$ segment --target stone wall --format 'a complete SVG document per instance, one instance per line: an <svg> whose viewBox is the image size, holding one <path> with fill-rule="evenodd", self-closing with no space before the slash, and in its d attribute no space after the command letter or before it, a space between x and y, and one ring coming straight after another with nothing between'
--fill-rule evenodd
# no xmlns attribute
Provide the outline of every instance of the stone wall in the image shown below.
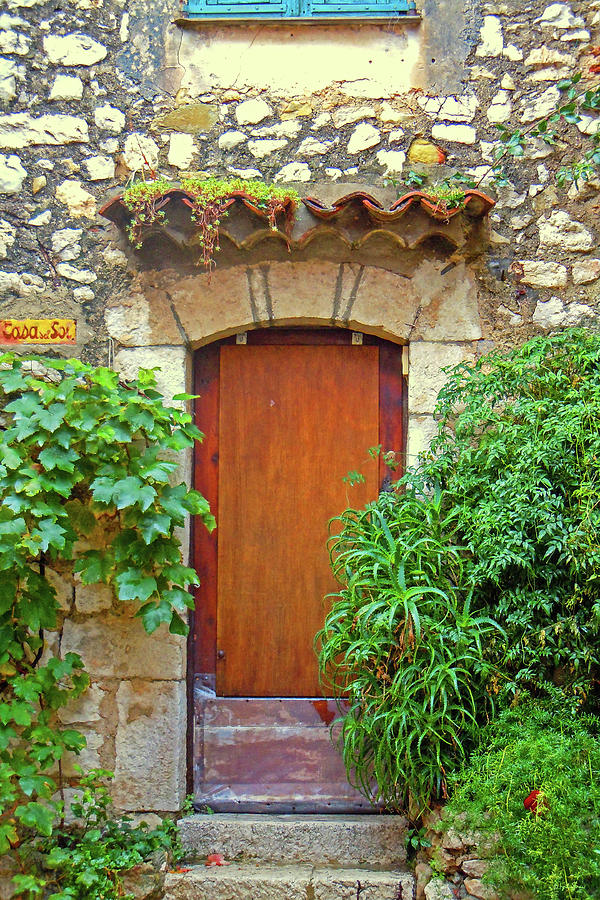
<svg viewBox="0 0 600 900"><path fill-rule="evenodd" d="M508 163L509 183L498 190L486 248L468 246L452 254L449 274L437 255L425 253L402 278L392 258L366 263L350 250L338 261L317 245L307 254L284 260L230 259L210 277L198 270L154 270L140 260L96 210L131 177L149 168L176 180L186 169L294 183L303 194L334 196L348 181L374 191L415 169L437 180L458 168L483 178L491 160L496 123L526 127L557 102L557 81L577 68L589 74L600 16L600 0L567 3L538 0L423 0L421 24L179 26L176 1L114 0L3 0L0 27L0 317L61 316L78 319L77 353L96 364L112 360L128 376L141 365L161 365L161 385L169 396L187 387L192 350L211 339L260 325L261 290L267 285L274 308L269 324L336 323L410 344L409 401L409 455L425 446L433 426L433 401L443 379L441 368L498 346L513 345L539 330L597 321L600 259L596 246L597 184L559 191L555 172L597 126L594 116L584 119L557 149L538 143L524 160ZM185 790L185 645L162 633L146 639L137 621L111 611L112 597L70 583L57 573L67 615L59 649L80 651L93 678L93 688L67 716L89 734L85 761L115 769L117 802L123 809L177 810ZM334 312L333 297L338 278L353 283L359 262L365 273L347 319Z"/></svg>

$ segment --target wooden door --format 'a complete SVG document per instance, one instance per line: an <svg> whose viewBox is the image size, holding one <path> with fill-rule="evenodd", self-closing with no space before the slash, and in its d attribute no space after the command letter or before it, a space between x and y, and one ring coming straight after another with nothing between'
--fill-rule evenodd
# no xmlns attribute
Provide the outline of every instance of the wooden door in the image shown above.
<svg viewBox="0 0 600 900"><path fill-rule="evenodd" d="M350 332L336 329L302 331L271 329L248 333L246 345L228 339L198 351L196 363L197 423L206 435L195 460L195 484L208 498L217 518L217 530L210 536L200 527L195 534L195 564L201 578L190 655L195 696L193 752L196 800L219 809L341 810L362 808L363 800L348 787L342 765L329 741L329 726L337 712L322 696L313 641L330 605L326 595L337 588L330 571L327 544L329 520L350 505L359 507L377 496L383 480L391 475L382 457L368 454L371 447L403 451L403 384L400 347L365 336L363 344L353 345ZM365 480L353 487L347 479L348 473L359 472Z"/></svg>
<svg viewBox="0 0 600 900"><path fill-rule="evenodd" d="M313 640L325 617L326 595L335 589L327 551L328 521L351 503L361 507L378 493L378 460L367 453L379 440L379 348L372 346L232 346L222 347L220 358L219 530L217 621L217 694L225 696L319 696L320 690ZM343 480L349 471L360 472L366 481L350 489Z"/></svg>

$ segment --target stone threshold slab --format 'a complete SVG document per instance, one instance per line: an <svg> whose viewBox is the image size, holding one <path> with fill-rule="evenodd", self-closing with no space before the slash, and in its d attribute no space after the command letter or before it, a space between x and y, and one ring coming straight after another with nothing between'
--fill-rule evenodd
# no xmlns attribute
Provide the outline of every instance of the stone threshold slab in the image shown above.
<svg viewBox="0 0 600 900"><path fill-rule="evenodd" d="M179 821L180 834L185 851L199 860L213 853L220 853L228 860L258 860L272 862L308 863L314 865L367 866L375 868L403 868L406 861L405 836L408 825L406 818L399 815L262 815L217 813L192 815Z"/></svg>
<svg viewBox="0 0 600 900"><path fill-rule="evenodd" d="M277 865L260 862L248 862L219 867L196 866L179 873L168 873L165 882L165 900L356 900L357 895L362 900L413 900L414 878L410 873L399 871L378 871L370 869L318 867L303 865Z"/></svg>

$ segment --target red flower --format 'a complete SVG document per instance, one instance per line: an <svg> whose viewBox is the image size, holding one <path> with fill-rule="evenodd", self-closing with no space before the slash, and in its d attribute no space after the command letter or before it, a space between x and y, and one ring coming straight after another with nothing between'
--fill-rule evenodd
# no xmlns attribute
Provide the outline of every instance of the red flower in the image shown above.
<svg viewBox="0 0 600 900"><path fill-rule="evenodd" d="M208 855L205 865L209 867L216 866L223 866L230 865L224 859L222 855L218 853Z"/></svg>
<svg viewBox="0 0 600 900"><path fill-rule="evenodd" d="M543 809L548 807L547 801L540 790L536 789L531 792L524 801L524 806L526 810L537 814Z"/></svg>

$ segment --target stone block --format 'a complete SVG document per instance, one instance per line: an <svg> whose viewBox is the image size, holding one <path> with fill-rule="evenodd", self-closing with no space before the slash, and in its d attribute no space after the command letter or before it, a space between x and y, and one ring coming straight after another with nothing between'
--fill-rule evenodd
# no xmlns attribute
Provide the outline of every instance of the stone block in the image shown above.
<svg viewBox="0 0 600 900"><path fill-rule="evenodd" d="M365 267L359 284L356 298L350 309L349 325L359 331L363 326L370 332L383 338L407 340L419 306L419 299L414 290L412 280L400 275L374 267ZM340 311L343 317L344 303Z"/></svg>
<svg viewBox="0 0 600 900"><path fill-rule="evenodd" d="M557 210L539 221L540 248L557 247L568 251L585 252L593 248L595 244L594 236L582 223L572 219L565 210Z"/></svg>
<svg viewBox="0 0 600 900"><path fill-rule="evenodd" d="M474 878L466 878L464 884L467 891L471 896L478 898L478 900L500 900L499 895L488 885L484 884L481 880Z"/></svg>
<svg viewBox="0 0 600 900"><path fill-rule="evenodd" d="M245 142L247 138L245 133L237 130L231 130L221 135L218 140L218 145L219 149L227 151L232 150L240 144Z"/></svg>
<svg viewBox="0 0 600 900"><path fill-rule="evenodd" d="M438 393L446 382L449 376L441 370L448 366L452 367L466 360L474 359L475 355L472 347L468 345L427 342L417 342L410 343L410 354L408 400L409 412L411 416L422 414L431 414L434 409Z"/></svg>
<svg viewBox="0 0 600 900"><path fill-rule="evenodd" d="M441 140L469 145L475 143L477 139L477 131L472 125L437 123L432 127L432 137L437 140Z"/></svg>
<svg viewBox="0 0 600 900"><path fill-rule="evenodd" d="M567 327L579 324L583 318L594 316L594 311L589 306L575 302L564 304L560 297L553 296L545 300L538 300L533 316L533 323L543 328Z"/></svg>
<svg viewBox="0 0 600 900"><path fill-rule="evenodd" d="M111 157L100 155L96 155L88 158L84 161L90 180L94 181L114 179L115 165L114 161Z"/></svg>
<svg viewBox="0 0 600 900"><path fill-rule="evenodd" d="M71 179L67 179L58 186L55 191L56 199L67 206L69 214L74 218L94 218L96 210L96 201L92 194L85 190L78 180Z"/></svg>
<svg viewBox="0 0 600 900"><path fill-rule="evenodd" d="M425 260L413 274L411 288L420 300L421 310L412 333L411 338L429 341L467 341L481 339L482 335L479 313L477 283L474 275L462 261L444 274L445 264L441 261Z"/></svg>
<svg viewBox="0 0 600 900"><path fill-rule="evenodd" d="M214 103L195 102L178 106L173 110L156 117L152 124L153 128L171 130L192 135L209 131L219 118L219 109L218 104Z"/></svg>
<svg viewBox="0 0 600 900"><path fill-rule="evenodd" d="M600 278L600 259L593 258L584 260L573 264L572 269L573 280L574 284L581 284L593 282Z"/></svg>
<svg viewBox="0 0 600 900"><path fill-rule="evenodd" d="M368 123L360 123L353 131L347 146L347 152L350 154L357 154L369 149L377 145L381 142L381 134L376 127Z"/></svg>
<svg viewBox="0 0 600 900"><path fill-rule="evenodd" d="M188 366L188 357L184 347L160 347L150 346L146 347L121 349L115 356L115 367L125 378L134 379L141 368L151 369L156 367L157 390L162 393L168 403L172 402L173 395L187 391L188 382L187 372Z"/></svg>
<svg viewBox="0 0 600 900"><path fill-rule="evenodd" d="M401 174L406 159L406 155L404 151L392 150L382 150L377 153L377 159L381 166L385 168L385 174Z"/></svg>
<svg viewBox="0 0 600 900"><path fill-rule="evenodd" d="M141 171L150 167L156 167L159 155L159 148L152 138L142 133L136 132L127 137L124 144L123 158L123 162L128 169L133 172Z"/></svg>
<svg viewBox="0 0 600 900"><path fill-rule="evenodd" d="M449 883L439 878L434 878L424 887L424 895L427 900L455 900L455 895L453 890Z"/></svg>
<svg viewBox="0 0 600 900"><path fill-rule="evenodd" d="M73 143L86 143L89 139L87 122L81 118L68 115L52 114L35 117L25 113L14 113L0 116L0 148L7 149L17 149L30 146L51 145L63 145Z"/></svg>
<svg viewBox="0 0 600 900"><path fill-rule="evenodd" d="M541 94L533 98L529 105L523 110L521 118L521 123L528 123L551 114L556 107L560 99L561 95L557 87L552 85Z"/></svg>
<svg viewBox="0 0 600 900"><path fill-rule="evenodd" d="M311 171L307 163L303 162L292 162L284 166L274 177L274 182L279 183L309 182L311 178Z"/></svg>
<svg viewBox="0 0 600 900"><path fill-rule="evenodd" d="M205 273L179 278L175 276L173 285L168 290L178 317L190 343L194 346L199 346L211 340L226 336L237 331L244 331L253 321L246 270L243 266L230 269L217 270L209 274Z"/></svg>
<svg viewBox="0 0 600 900"><path fill-rule="evenodd" d="M432 440L436 435L438 430L436 422L432 416L409 416L407 432L407 446L406 461L407 467L418 465L418 458L420 454L428 449Z"/></svg>
<svg viewBox="0 0 600 900"><path fill-rule="evenodd" d="M524 273L521 279L523 283L536 287L543 288L548 288L565 287L567 283L567 271L566 267L558 263L548 261L534 260L523 260L522 263Z"/></svg>
<svg viewBox="0 0 600 900"><path fill-rule="evenodd" d="M54 65L69 66L90 66L103 60L107 54L107 48L89 36L81 33L73 33L64 36L54 35L45 36L43 40L43 46L49 62Z"/></svg>
<svg viewBox="0 0 600 900"><path fill-rule="evenodd" d="M471 859L462 860L460 867L465 874L474 878L481 879L489 867L489 862L482 859L475 858Z"/></svg>
<svg viewBox="0 0 600 900"><path fill-rule="evenodd" d="M334 869L324 870L316 869L312 877L313 894L314 900L355 900L359 895L362 900L395 900L399 897L412 897L414 889L414 879L412 875L406 872L377 871L360 869Z"/></svg>
<svg viewBox="0 0 600 900"><path fill-rule="evenodd" d="M27 172L22 165L19 157L14 154L7 156L0 154L0 194L12 195L17 193L21 190L23 182L27 176Z"/></svg>
<svg viewBox="0 0 600 900"><path fill-rule="evenodd" d="M54 589L56 593L56 599L61 610L65 612L70 611L73 599L73 580L70 573L57 571L46 566L45 575L46 579Z"/></svg>
<svg viewBox="0 0 600 900"><path fill-rule="evenodd" d="M179 821L179 828L185 851L201 858L218 851L228 859L259 860L263 862L309 862L314 865L331 866L372 866L394 868L403 867L406 861L405 836L408 822L402 815L315 815L219 814L209 815L193 815Z"/></svg>
<svg viewBox="0 0 600 900"><path fill-rule="evenodd" d="M288 145L288 141L285 139L257 139L248 141L248 148L251 155L258 159L261 159L274 153L282 149Z"/></svg>
<svg viewBox="0 0 600 900"><path fill-rule="evenodd" d="M471 122L475 116L477 108L479 104L475 94L466 94L459 97L448 97L443 103L439 111L439 118L445 121L454 122Z"/></svg>
<svg viewBox="0 0 600 900"><path fill-rule="evenodd" d="M330 140L320 141L310 135L303 140L296 151L297 155L310 157L311 156L327 154L334 145L336 141Z"/></svg>
<svg viewBox="0 0 600 900"><path fill-rule="evenodd" d="M250 133L252 137L260 137L293 138L298 136L302 130L302 126L300 122L293 120L282 122L254 129Z"/></svg>
<svg viewBox="0 0 600 900"><path fill-rule="evenodd" d="M362 120L375 117L375 108L371 106L366 105L358 107L351 107L343 106L333 110L332 117L334 128L339 129L346 125Z"/></svg>
<svg viewBox="0 0 600 900"><path fill-rule="evenodd" d="M125 126L125 116L122 111L108 104L96 108L94 112L94 120L99 129L114 134L120 134Z"/></svg>
<svg viewBox="0 0 600 900"><path fill-rule="evenodd" d="M122 678L143 677L172 680L182 678L185 673L185 638L170 634L164 625L151 635L145 633L140 619L104 613L80 623L69 619L65 623L61 647L63 655L70 651L80 653L86 670L94 677L118 677Z"/></svg>
<svg viewBox="0 0 600 900"><path fill-rule="evenodd" d="M83 83L78 76L73 76L58 74L55 78L48 99L51 101L60 101L81 100L83 93Z"/></svg>
<svg viewBox="0 0 600 900"><path fill-rule="evenodd" d="M113 590L110 586L103 584L86 585L77 579L75 593L77 611L86 614L95 614L104 610L110 609L113 603L114 595Z"/></svg>
<svg viewBox="0 0 600 900"><path fill-rule="evenodd" d="M14 226L6 220L0 219L0 259L6 259L9 251L14 245L16 240L16 230Z"/></svg>
<svg viewBox="0 0 600 900"><path fill-rule="evenodd" d="M168 873L165 880L165 891L164 900L198 900L198 898L219 898L219 900L275 900L307 900L307 889L310 883L312 870L311 866L272 866L262 863L235 863L225 867L211 867L197 866L182 874ZM356 888L353 900L356 896Z"/></svg>
<svg viewBox="0 0 600 900"><path fill-rule="evenodd" d="M168 160L169 164L180 169L186 169L189 167L196 150L192 134L184 133L172 133L170 139L169 145Z"/></svg>
<svg viewBox="0 0 600 900"><path fill-rule="evenodd" d="M105 696L105 693L98 684L92 683L84 693L79 697L60 709L58 713L58 717L61 723L65 725L69 725L77 723L87 723L96 722L101 719L100 707Z"/></svg>
<svg viewBox="0 0 600 900"><path fill-rule="evenodd" d="M257 124L273 113L272 108L263 100L259 98L257 99L251 99L238 104L235 110L235 115L238 125Z"/></svg>
<svg viewBox="0 0 600 900"><path fill-rule="evenodd" d="M116 753L115 776L112 791L115 807L125 810L148 810L177 811L181 806L185 790L186 726L186 681L122 681L117 692L118 721L115 745Z"/></svg>
<svg viewBox="0 0 600 900"><path fill-rule="evenodd" d="M496 57L502 54L504 44L503 39L501 20L497 16L489 15L485 15L483 21L480 31L480 43L476 51L476 55L482 57Z"/></svg>
<svg viewBox="0 0 600 900"><path fill-rule="evenodd" d="M76 730L83 734L86 740L86 745L79 754L69 752L65 753L62 762L63 775L68 778L77 775L78 771L78 767L86 771L103 767L102 766L100 755L100 750L104 743L104 736L93 730L77 725Z"/></svg>
<svg viewBox="0 0 600 900"><path fill-rule="evenodd" d="M109 298L104 316L107 329L110 335L124 347L140 347L159 344L169 344L174 345L183 344L185 339L174 318L169 297L165 291L144 284L141 288L135 289L128 295L116 294Z"/></svg>
<svg viewBox="0 0 600 900"><path fill-rule="evenodd" d="M280 119L284 121L312 115L313 107L309 100L296 99L298 100L292 100L285 104L280 110Z"/></svg>
<svg viewBox="0 0 600 900"><path fill-rule="evenodd" d="M262 292L263 297L261 301L265 307L270 300L274 320L281 324L329 324L333 316L334 299L340 267L337 263L316 260L304 263L274 263L269 267L267 283L262 285L257 281L257 290ZM263 294L268 288L269 298ZM253 271L258 272L258 266Z"/></svg>

